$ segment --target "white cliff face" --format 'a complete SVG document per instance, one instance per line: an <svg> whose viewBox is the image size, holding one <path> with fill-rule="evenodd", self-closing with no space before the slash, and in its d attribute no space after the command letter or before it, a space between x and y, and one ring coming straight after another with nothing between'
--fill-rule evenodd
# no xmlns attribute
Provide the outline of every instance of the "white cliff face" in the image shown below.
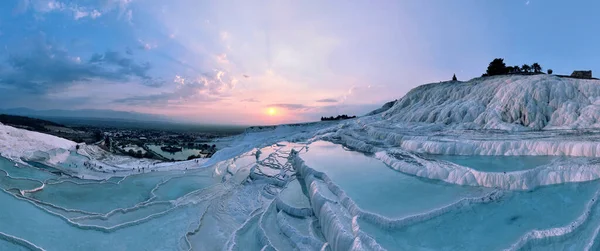
<svg viewBox="0 0 600 251"><path fill-rule="evenodd" d="M25 130L12 127L0 124L0 155L17 161L21 158L29 158L40 152L48 153L52 157L57 157L62 158L65 152L75 148L76 143L71 141L51 135Z"/></svg>
<svg viewBox="0 0 600 251"><path fill-rule="evenodd" d="M415 122L440 123L452 128L519 130L600 128L600 80L591 80L575 79L544 75L527 76L515 75L513 76L499 76L475 79L465 82L451 82L437 83L420 86L412 90L391 108L383 114L383 118L396 122Z"/></svg>

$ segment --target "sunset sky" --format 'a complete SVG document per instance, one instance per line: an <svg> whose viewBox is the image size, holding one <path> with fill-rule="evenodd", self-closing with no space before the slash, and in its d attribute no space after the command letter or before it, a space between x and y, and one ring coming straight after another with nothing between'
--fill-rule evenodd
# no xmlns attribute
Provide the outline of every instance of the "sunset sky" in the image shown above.
<svg viewBox="0 0 600 251"><path fill-rule="evenodd" d="M314 121L321 117L340 114L361 115L403 95L412 88L425 83L449 80L455 72L460 81L480 76L493 58L502 56L509 65L538 62L546 69L551 67L555 73L568 74L575 69L590 69L600 75L600 1L562 1L546 0L514 1L448 0L364 1L329 1L309 0L295 1L103 0L5 0L0 3L0 102L0 108L25 107L35 109L109 109L167 115L177 119L200 123L266 124Z"/></svg>

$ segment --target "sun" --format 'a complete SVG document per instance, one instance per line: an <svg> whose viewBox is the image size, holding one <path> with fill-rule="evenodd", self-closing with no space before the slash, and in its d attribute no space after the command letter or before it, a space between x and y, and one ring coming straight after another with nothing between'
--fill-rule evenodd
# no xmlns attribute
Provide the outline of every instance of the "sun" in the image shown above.
<svg viewBox="0 0 600 251"><path fill-rule="evenodd" d="M276 113L276 109L274 108L268 108L267 112L270 116L274 116Z"/></svg>

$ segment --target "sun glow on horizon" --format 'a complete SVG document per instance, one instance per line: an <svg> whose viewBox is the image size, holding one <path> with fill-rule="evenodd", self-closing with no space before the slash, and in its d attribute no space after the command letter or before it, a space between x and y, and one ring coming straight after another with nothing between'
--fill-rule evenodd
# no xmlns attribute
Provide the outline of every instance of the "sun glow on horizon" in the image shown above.
<svg viewBox="0 0 600 251"><path fill-rule="evenodd" d="M277 112L275 108L271 107L272 108L268 108L267 112L269 116L273 116L276 115Z"/></svg>

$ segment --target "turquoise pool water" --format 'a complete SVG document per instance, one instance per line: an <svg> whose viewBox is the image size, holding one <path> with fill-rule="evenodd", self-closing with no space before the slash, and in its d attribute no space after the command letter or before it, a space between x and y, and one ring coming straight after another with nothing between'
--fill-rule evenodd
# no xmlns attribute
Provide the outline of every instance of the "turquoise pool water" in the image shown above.
<svg viewBox="0 0 600 251"><path fill-rule="evenodd" d="M318 141L307 145L286 142L262 148L258 157L254 150L207 168L181 171L150 172L100 181L84 180L64 175L85 159L74 153L64 162L55 167L39 164L35 167L21 165L0 157L0 250L28 250L26 241L47 250L202 250L260 250L264 248L318 250L328 241L340 241L345 233L358 234L387 250L502 250L510 247L532 231L567 229L572 232L537 241L524 241L523 250L583 250L587 247L597 248L600 219L600 207L594 200L600 191L600 182L595 181L544 186L528 191L518 191L459 185L407 175L390 168L375 158L328 142ZM449 161L484 172L517 171L540 167L556 161L568 164L569 158L538 157L426 156L424 158ZM316 181L309 186L294 167L292 149L300 150L299 156L305 165L326 175L320 178L307 177ZM333 187L339 187L361 210L351 213ZM323 211L315 212L315 203L329 202ZM320 201L311 200L311 193L319 191ZM318 219L329 212L336 218ZM327 220L332 221L330 226L321 225ZM37 188L41 190L33 192L22 192ZM583 217L582 224L575 222Z"/></svg>
<svg viewBox="0 0 600 251"><path fill-rule="evenodd" d="M474 156L452 155L424 155L425 157L435 159L447 161L474 169L479 171L490 172L507 172L527 170L552 163L554 161L562 161L570 159L575 159L575 157L555 156Z"/></svg>
<svg viewBox="0 0 600 251"><path fill-rule="evenodd" d="M309 151L301 154L301 158L306 161L306 165L316 170L324 172L338 185L363 209L389 217L401 217L424 212L444 206L465 198L481 196L492 191L492 189L466 186L459 186L437 181L422 179L404 174L393 170L389 168L379 160L366 156L361 153L345 150L341 146L326 142L320 141L309 145Z"/></svg>
<svg viewBox="0 0 600 251"><path fill-rule="evenodd" d="M569 227L577 218L586 213L586 205L593 202L594 196L600 189L600 181L578 183L569 183L543 187L528 191L499 190L503 195L487 203L478 203L456 208L432 218L425 218L414 223L391 228L358 218L360 229L373 238L380 245L389 250L502 250L510 247L530 231L565 227ZM309 145L308 152L300 154L307 166L324 173L350 197L361 209L390 218L398 219L426 213L453 203L463 198L475 198L496 190L491 188L471 187L453 185L438 181L423 179L403 174L389 168L378 160L360 153L349 151L338 145L320 141ZM545 156L524 157L454 156L436 156L436 159L442 159L483 171L493 172L506 171L519 171L543 166L559 159ZM593 236L593 231L597 229L599 213L595 206L588 220L570 236L555 238L532 244L526 248L534 249L541 246L553 251L557 247L573 250L572 247L584 247Z"/></svg>

